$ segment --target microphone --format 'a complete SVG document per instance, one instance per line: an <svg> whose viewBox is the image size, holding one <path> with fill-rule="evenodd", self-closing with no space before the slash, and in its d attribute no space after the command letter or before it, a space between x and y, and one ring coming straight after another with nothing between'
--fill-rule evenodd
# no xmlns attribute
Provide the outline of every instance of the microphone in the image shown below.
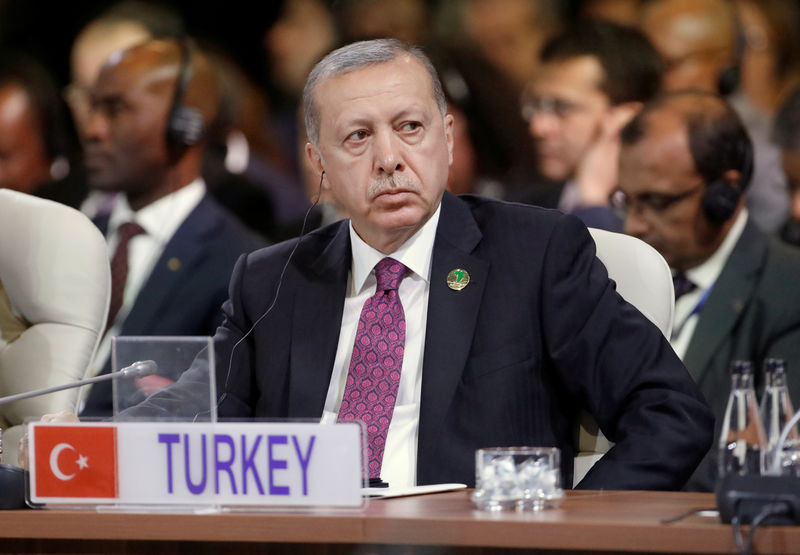
<svg viewBox="0 0 800 555"><path fill-rule="evenodd" d="M130 377L137 378L147 376L156 373L158 368L157 364L152 360L145 360L143 361L138 361L118 371L90 378L75 381L62 385L39 389L4 397L0 397L0 406L16 401L47 394L59 391L78 387L103 381L126 377Z"/></svg>
<svg viewBox="0 0 800 555"><path fill-rule="evenodd" d="M40 389L0 398L0 406L16 401L103 381L125 377L142 377L153 374L157 371L158 365L152 360L145 360L136 362L118 371L88 379L79 380L58 386ZM0 462L0 510L21 509L26 506L25 495L25 477L26 471L21 468Z"/></svg>

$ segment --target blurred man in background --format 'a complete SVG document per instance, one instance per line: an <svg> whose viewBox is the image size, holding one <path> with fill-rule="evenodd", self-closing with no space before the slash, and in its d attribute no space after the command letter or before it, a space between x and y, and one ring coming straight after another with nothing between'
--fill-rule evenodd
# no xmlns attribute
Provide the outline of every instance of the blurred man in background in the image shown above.
<svg viewBox="0 0 800 555"><path fill-rule="evenodd" d="M643 4L640 25L665 60L664 88L671 91L695 89L719 94L728 98L747 128L755 147L753 180L747 191L746 200L752 218L761 229L773 233L786 221L788 214L788 191L780 166L778 149L771 143L769 123L763 124L763 117L749 95L753 77L752 50L748 45L748 33L752 39L755 28L754 14L742 2L738 7L746 19L738 20L735 3L725 0L649 0ZM747 77L748 90L743 94L740 90L743 75ZM763 85L768 81L762 77L757 78ZM789 23L797 27L800 22ZM794 42L789 49L796 49Z"/></svg>
<svg viewBox="0 0 800 555"><path fill-rule="evenodd" d="M6 52L0 56L0 188L8 188L65 202L73 189L65 182L71 170L70 159L74 145L74 139L69 132L64 105L52 80L45 69L34 59L18 52Z"/></svg>
<svg viewBox="0 0 800 555"><path fill-rule="evenodd" d="M107 236L112 257L112 296L107 330L97 355L97 372L110 372L110 338L119 335L212 335L221 320L220 306L227 297L227 283L237 256L264 245L207 194L201 171L206 125L214 119L219 102L216 81L209 61L186 40L158 40L144 43L114 54L103 67L90 93L90 109L84 130L85 160L90 186L99 190L121 193L108 218L97 223ZM83 414L102 417L111 413L111 388L107 382L92 387Z"/></svg>
<svg viewBox="0 0 800 555"><path fill-rule="evenodd" d="M668 94L646 105L642 111L622 132L619 186L612 199L625 218L625 232L647 242L659 251L673 270L676 302L671 342L714 411L718 437L730 389L729 365L735 360L750 360L760 371L764 359L771 357L786 359L790 369L800 366L800 290L795 284L800 271L800 253L764 235L749 218L743 197L752 175L752 143L737 113L722 99L715 94L689 91ZM716 448L712 450L686 485L689 490L712 491L716 475ZM800 398L800 376L788 377L794 398ZM760 387L762 376L758 372L755 381Z"/></svg>
<svg viewBox="0 0 800 555"><path fill-rule="evenodd" d="M662 65L659 56L643 35L634 29L607 22L587 20L571 26L547 42L541 52L539 73L529 84L522 101L522 110L537 151L542 175L555 183L555 187L544 192L532 190L529 197L517 199L577 214L588 225L616 231L621 231L621 222L608 206L608 196L617 183L617 159L619 151L619 131L659 89Z"/></svg>

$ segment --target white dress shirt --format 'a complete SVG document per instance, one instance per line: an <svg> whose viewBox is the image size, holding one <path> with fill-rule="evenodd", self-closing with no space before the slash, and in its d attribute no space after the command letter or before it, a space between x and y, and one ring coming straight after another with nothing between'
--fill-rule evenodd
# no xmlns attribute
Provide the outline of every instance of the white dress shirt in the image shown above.
<svg viewBox="0 0 800 555"><path fill-rule="evenodd" d="M380 477L394 488L416 485L417 444L422 372L433 247L441 206L428 221L394 253L386 255L372 248L361 239L350 224L350 236L352 252L352 264L348 282L338 346L322 419L324 423L336 422L344 390L361 310L366 300L375 294L377 283L373 268L380 260L388 256L404 264L410 271L400 284L399 295L404 310L406 325L406 339L398 394L387 436Z"/></svg>
<svg viewBox="0 0 800 555"><path fill-rule="evenodd" d="M125 222L136 222L145 230L144 234L137 235L130 240L128 250L128 272L122 304L112 326L100 343L93 365L93 376L101 371L110 354L112 336L117 336L140 291L161 255L166 245L179 227L200 202L206 193L205 182L199 178L188 185L134 212L130 207L125 195L119 195L110 216L106 235L109 255L112 258L118 242L118 229Z"/></svg>
<svg viewBox="0 0 800 555"><path fill-rule="evenodd" d="M697 324L702 308L731 253L742 234L748 218L747 209L742 209L727 235L717 250L703 263L686 271L686 277L697 286L693 291L684 295L675 302L675 313L671 344L677 355L683 360Z"/></svg>

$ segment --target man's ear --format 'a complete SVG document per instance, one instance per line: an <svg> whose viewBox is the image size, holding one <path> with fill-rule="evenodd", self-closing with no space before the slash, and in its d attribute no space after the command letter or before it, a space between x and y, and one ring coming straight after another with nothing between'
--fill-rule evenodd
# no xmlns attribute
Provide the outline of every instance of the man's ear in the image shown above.
<svg viewBox="0 0 800 555"><path fill-rule="evenodd" d="M742 175L738 170L734 169L729 169L724 172L722 176L722 180L726 182L730 187L738 189L742 189L741 185Z"/></svg>
<svg viewBox="0 0 800 555"><path fill-rule="evenodd" d="M312 169L319 178L322 178L322 174L324 173L324 167L322 158L318 148L313 144L307 141L305 149L306 156ZM322 188L327 188L327 180L323 180Z"/></svg>
<svg viewBox="0 0 800 555"><path fill-rule="evenodd" d="M449 113L444 116L443 122L445 137L447 142L449 155L449 164L452 165L453 161L454 135L454 117Z"/></svg>

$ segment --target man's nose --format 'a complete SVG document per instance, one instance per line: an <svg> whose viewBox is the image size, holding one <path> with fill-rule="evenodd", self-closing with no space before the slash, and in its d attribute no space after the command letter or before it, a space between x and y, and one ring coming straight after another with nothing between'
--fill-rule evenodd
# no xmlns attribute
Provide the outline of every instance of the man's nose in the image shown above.
<svg viewBox="0 0 800 555"><path fill-rule="evenodd" d="M376 166L379 172L390 174L403 169L402 156L402 146L399 140L393 132L386 131L377 133L374 140L374 150Z"/></svg>
<svg viewBox="0 0 800 555"><path fill-rule="evenodd" d="M83 130L86 138L90 140L99 140L108 135L108 125L106 119L99 110L91 109L86 114L85 125Z"/></svg>
<svg viewBox="0 0 800 555"><path fill-rule="evenodd" d="M649 229L649 224L645 218L643 218L641 213L637 210L629 208L626 212L626 216L624 222L624 232L629 235L639 238L641 238L646 234Z"/></svg>
<svg viewBox="0 0 800 555"><path fill-rule="evenodd" d="M542 138L551 134L558 124L556 116L549 112L542 110L537 110L533 114L528 123L528 127L530 135L535 138Z"/></svg>

